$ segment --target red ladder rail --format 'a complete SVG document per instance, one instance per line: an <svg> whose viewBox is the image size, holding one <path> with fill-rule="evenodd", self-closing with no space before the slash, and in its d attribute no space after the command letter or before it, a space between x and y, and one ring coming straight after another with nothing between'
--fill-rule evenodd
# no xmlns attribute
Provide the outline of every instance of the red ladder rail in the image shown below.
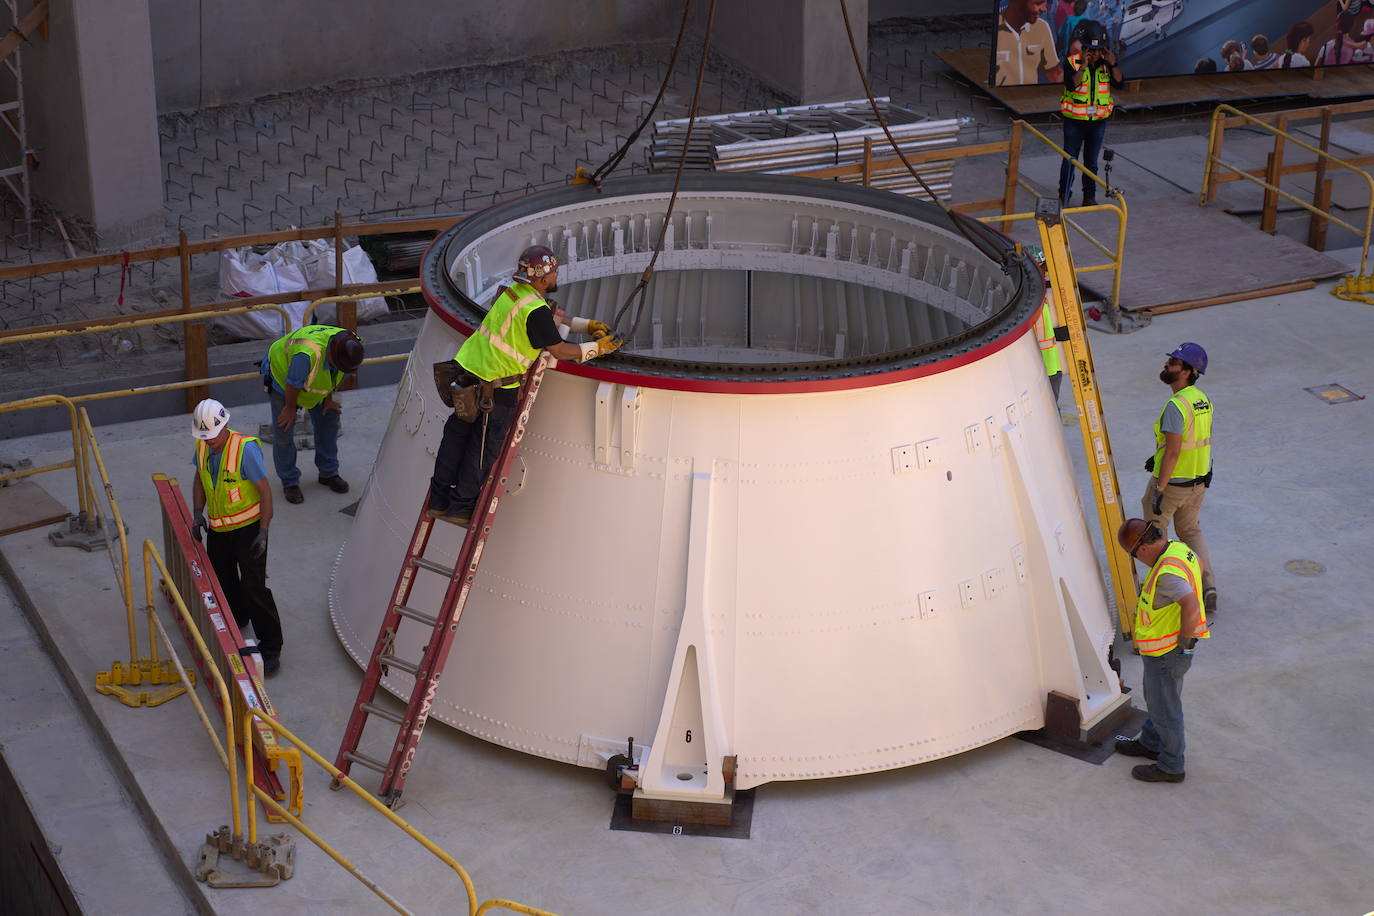
<svg viewBox="0 0 1374 916"><path fill-rule="evenodd" d="M455 564L451 569L424 557L435 521L426 514L427 500L423 503L386 612L335 760L335 767L346 776L355 762L383 774L378 794L389 807L397 807L466 603L499 507L550 357L543 351L524 377L513 421L484 484ZM412 674L416 679L403 716L374 703L383 676L393 666ZM437 614L431 615L407 605L419 569L446 576L449 580ZM431 627L435 632L425 646L419 663L413 663L392 654L397 630L403 618ZM387 761L358 751L365 725L372 715L391 722L399 727Z"/></svg>

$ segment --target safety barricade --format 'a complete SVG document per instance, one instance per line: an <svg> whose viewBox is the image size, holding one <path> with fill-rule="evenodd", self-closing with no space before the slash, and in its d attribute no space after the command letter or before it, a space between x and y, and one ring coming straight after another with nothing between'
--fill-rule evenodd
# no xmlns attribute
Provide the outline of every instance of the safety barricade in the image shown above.
<svg viewBox="0 0 1374 916"><path fill-rule="evenodd" d="M177 619L189 644L192 628L209 648L209 657L220 672L226 672L232 684L230 707L220 707L226 721L244 721L247 708L261 709L274 718L278 715L263 684L261 668L252 659L258 657L247 648L212 568L204 546L192 537L192 517L176 481L164 474L154 474L152 479L159 498L163 524L164 550L171 570L164 583L164 595L171 583L185 600L191 614ZM260 760L256 771L264 789L279 801L287 799L286 782L291 786L289 809L298 815L304 807L300 757L294 748L280 746L270 728L254 729L251 745ZM209 678L205 661L199 662L202 674ZM270 810L269 819L281 822ZM283 762L287 773L281 772Z"/></svg>
<svg viewBox="0 0 1374 916"><path fill-rule="evenodd" d="M477 916L495 909L501 909L538 916L557 916L549 911L497 898L478 904L475 887L467 871L448 853L392 811L369 791L341 772L331 763L283 726L261 710L250 709L243 723L245 738L256 722L266 726L303 753L329 774L336 784L349 789L457 874L465 891L470 916ZM362 872L357 866L294 815L283 808L252 782L253 763L251 755L245 755L245 776L251 792L259 797L265 807L274 810L388 905L398 912L409 912L395 897ZM250 848L258 846L255 808L249 804L247 811L247 844Z"/></svg>

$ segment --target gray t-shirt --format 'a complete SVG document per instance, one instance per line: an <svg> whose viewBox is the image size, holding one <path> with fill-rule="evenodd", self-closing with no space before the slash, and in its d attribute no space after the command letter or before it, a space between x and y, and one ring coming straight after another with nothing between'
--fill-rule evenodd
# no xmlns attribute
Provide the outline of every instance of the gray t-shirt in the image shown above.
<svg viewBox="0 0 1374 916"><path fill-rule="evenodd" d="M1156 579L1156 585L1152 604L1154 609L1158 610L1172 603L1180 602L1193 592L1186 578L1179 575L1167 572L1161 572Z"/></svg>

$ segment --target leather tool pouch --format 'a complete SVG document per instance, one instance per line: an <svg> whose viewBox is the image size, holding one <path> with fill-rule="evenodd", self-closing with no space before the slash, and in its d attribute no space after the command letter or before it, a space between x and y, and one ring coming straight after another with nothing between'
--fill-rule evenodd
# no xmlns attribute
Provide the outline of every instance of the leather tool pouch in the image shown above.
<svg viewBox="0 0 1374 916"><path fill-rule="evenodd" d="M446 406L452 407L459 420L466 422L473 422L477 419L483 398L481 388L490 386L476 380L455 361L450 360L433 364L433 374L437 393ZM485 400L489 411L491 402L490 391L487 389ZM465 385L461 382L472 382Z"/></svg>
<svg viewBox="0 0 1374 916"><path fill-rule="evenodd" d="M452 395L452 405L455 414L460 421L467 422L475 422L479 415L479 384L474 384L466 386L454 388Z"/></svg>

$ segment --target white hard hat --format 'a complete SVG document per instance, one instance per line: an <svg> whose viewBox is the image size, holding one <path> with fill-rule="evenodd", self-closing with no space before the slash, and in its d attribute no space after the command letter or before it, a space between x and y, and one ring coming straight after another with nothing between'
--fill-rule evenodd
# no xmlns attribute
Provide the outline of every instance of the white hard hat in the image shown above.
<svg viewBox="0 0 1374 916"><path fill-rule="evenodd" d="M205 440L213 439L227 425L229 418L229 412L219 401L212 399L204 399L195 407L193 414L193 435L196 439Z"/></svg>

